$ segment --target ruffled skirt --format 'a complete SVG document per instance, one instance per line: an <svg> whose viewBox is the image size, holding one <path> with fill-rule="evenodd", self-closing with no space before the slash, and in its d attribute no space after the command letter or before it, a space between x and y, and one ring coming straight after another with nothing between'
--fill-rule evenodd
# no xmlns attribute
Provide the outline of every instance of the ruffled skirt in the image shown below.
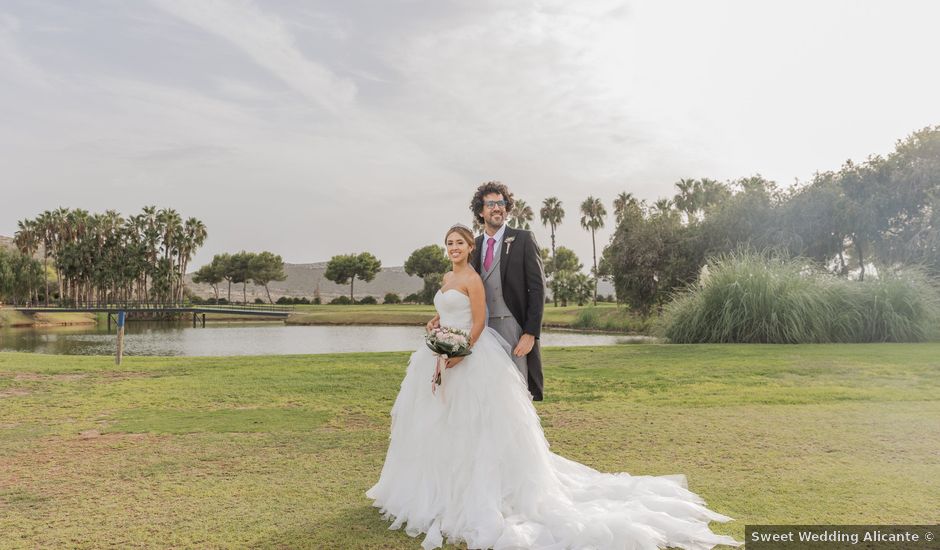
<svg viewBox="0 0 940 550"><path fill-rule="evenodd" d="M524 381L496 333L487 328L473 348L473 353L452 369L447 369L441 390L432 395L431 380L437 358L424 346L412 354L401 389L391 411L392 422L389 448L379 481L366 494L392 523L390 529L404 528L411 537L426 533L422 546L426 549L441 547L445 536L451 543L464 542L471 548L518 549L652 549L670 546L701 550L718 544L739 545L732 538L711 533L707 522L731 520L706 508L703 500L687 489L684 476L632 476L626 473L606 474L551 453Z"/></svg>

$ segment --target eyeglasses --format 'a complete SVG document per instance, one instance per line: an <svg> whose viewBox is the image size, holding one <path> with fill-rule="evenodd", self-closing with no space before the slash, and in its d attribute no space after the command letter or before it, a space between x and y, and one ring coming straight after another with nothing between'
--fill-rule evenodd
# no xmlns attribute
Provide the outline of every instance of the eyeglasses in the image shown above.
<svg viewBox="0 0 940 550"><path fill-rule="evenodd" d="M507 204L507 201L503 199L494 201L492 200L484 201L483 205L490 209L492 209L497 206L505 208Z"/></svg>

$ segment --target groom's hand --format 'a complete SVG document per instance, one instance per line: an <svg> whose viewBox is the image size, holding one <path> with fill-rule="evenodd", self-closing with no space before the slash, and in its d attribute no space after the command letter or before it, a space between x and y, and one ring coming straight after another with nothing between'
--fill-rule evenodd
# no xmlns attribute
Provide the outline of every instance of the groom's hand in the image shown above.
<svg viewBox="0 0 940 550"><path fill-rule="evenodd" d="M521 357L527 355L531 351L534 346L535 341L535 337L530 334L523 334L513 352L514 356Z"/></svg>

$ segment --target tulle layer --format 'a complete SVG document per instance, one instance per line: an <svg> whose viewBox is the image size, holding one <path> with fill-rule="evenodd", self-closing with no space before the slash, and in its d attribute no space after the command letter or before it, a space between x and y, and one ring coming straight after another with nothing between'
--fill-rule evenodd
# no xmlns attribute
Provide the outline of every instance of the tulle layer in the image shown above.
<svg viewBox="0 0 940 550"><path fill-rule="evenodd" d="M524 382L495 333L487 329L473 348L473 353L445 374L443 393L431 394L431 380L437 358L424 347L413 353L393 409L390 444L380 479L366 494L391 522L391 529L403 528L411 537L426 533L422 546L427 549L441 547L445 536L450 542L464 542L471 548L518 549L653 549L668 546L700 550L719 544L738 545L732 538L711 533L707 522L731 519L708 510L701 499L686 488L684 476L632 476L626 473L606 474L551 453Z"/></svg>

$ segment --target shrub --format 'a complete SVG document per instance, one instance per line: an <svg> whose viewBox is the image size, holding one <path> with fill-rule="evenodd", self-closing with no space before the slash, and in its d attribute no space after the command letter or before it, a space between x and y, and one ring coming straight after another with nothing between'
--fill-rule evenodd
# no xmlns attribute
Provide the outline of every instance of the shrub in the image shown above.
<svg viewBox="0 0 940 550"><path fill-rule="evenodd" d="M856 284L859 295L857 301L864 315L857 315L859 341L870 342L911 342L924 341L936 337L936 327L940 317L940 302L936 287L921 271L909 271L901 274L888 274Z"/></svg>
<svg viewBox="0 0 940 550"><path fill-rule="evenodd" d="M276 304L283 305L293 303L292 299L286 296L282 296L276 300Z"/></svg>
<svg viewBox="0 0 940 550"><path fill-rule="evenodd" d="M588 307L579 311L577 319L573 322L573 326L580 328L599 328L599 315L597 309L593 307Z"/></svg>
<svg viewBox="0 0 940 550"><path fill-rule="evenodd" d="M384 304L398 304L402 301L398 294L390 292L385 295L383 301Z"/></svg>
<svg viewBox="0 0 940 550"><path fill-rule="evenodd" d="M590 306L580 310L571 325L573 328L601 330L615 332L624 332L648 334L651 328L651 322L650 318L638 315L624 307L610 308L598 308Z"/></svg>
<svg viewBox="0 0 940 550"><path fill-rule="evenodd" d="M412 293L405 297L403 300L404 303L409 303L413 304L422 302L422 297L416 293Z"/></svg>
<svg viewBox="0 0 940 550"><path fill-rule="evenodd" d="M320 296L315 296L312 303L315 305L321 305L322 302Z"/></svg>
<svg viewBox="0 0 940 550"><path fill-rule="evenodd" d="M296 297L294 303L297 304L305 304L309 305L311 303L309 299L305 297L300 297L302 298L296 299Z"/></svg>
<svg viewBox="0 0 940 550"><path fill-rule="evenodd" d="M331 305L349 305L353 303L349 297L344 295L342 295L333 299L328 303Z"/></svg>
<svg viewBox="0 0 940 550"><path fill-rule="evenodd" d="M261 298L255 298L254 303L257 304L263 304L266 302Z"/></svg>
<svg viewBox="0 0 940 550"><path fill-rule="evenodd" d="M370 295L368 295L357 301L358 304L367 305L372 305L377 304L377 302L376 298Z"/></svg>
<svg viewBox="0 0 940 550"><path fill-rule="evenodd" d="M698 281L679 294L664 310L662 333L673 342L805 343L822 342L907 342L928 340L940 313L938 291L926 277L916 271L882 276L862 282L841 279L813 268L805 261L784 259L746 252L739 252L710 260Z"/></svg>

